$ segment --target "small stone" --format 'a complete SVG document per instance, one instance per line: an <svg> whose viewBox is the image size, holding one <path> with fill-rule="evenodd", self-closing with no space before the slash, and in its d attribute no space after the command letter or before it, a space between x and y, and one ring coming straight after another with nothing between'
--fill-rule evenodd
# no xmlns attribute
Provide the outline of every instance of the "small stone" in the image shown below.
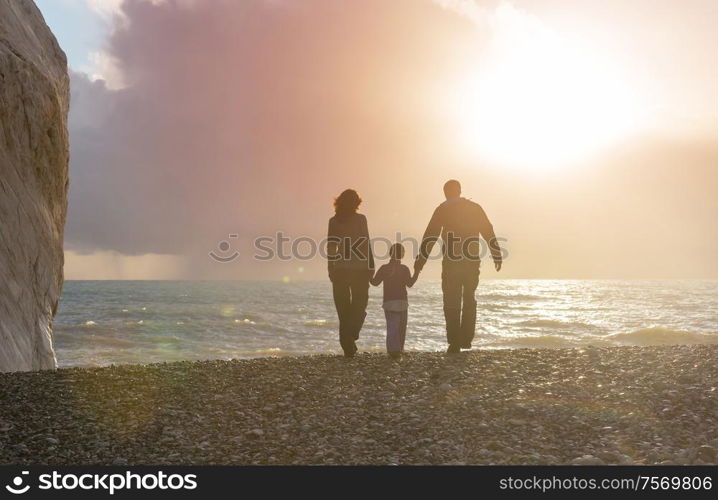
<svg viewBox="0 0 718 500"><path fill-rule="evenodd" d="M585 455L576 458L571 461L571 465L589 466L598 465L604 465L604 461L599 458L592 455Z"/></svg>
<svg viewBox="0 0 718 500"><path fill-rule="evenodd" d="M616 453L612 451L598 451L597 455L604 463L611 464L615 464L619 463L620 458L620 454Z"/></svg>
<svg viewBox="0 0 718 500"><path fill-rule="evenodd" d="M714 463L716 460L717 453L715 448L711 446L707 445L703 445L697 449L696 458L708 463Z"/></svg>
<svg viewBox="0 0 718 500"><path fill-rule="evenodd" d="M502 450L504 447L497 441L491 441L487 443L487 448L490 450L495 451Z"/></svg>
<svg viewBox="0 0 718 500"><path fill-rule="evenodd" d="M451 390L452 388L451 384L447 383L442 383L439 387L440 390L443 391L447 392Z"/></svg>
<svg viewBox="0 0 718 500"><path fill-rule="evenodd" d="M257 438L257 437L261 437L264 435L264 431L261 429L253 429L247 432L247 436Z"/></svg>
<svg viewBox="0 0 718 500"><path fill-rule="evenodd" d="M677 377L677 381L682 384L690 384L695 383L698 379L698 378L695 374L691 374L689 373L687 374L682 374Z"/></svg>

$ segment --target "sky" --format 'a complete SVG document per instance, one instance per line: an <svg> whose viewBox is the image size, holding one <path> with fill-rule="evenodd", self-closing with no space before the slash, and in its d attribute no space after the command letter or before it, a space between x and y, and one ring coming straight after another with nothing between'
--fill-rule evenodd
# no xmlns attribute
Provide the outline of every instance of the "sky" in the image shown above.
<svg viewBox="0 0 718 500"><path fill-rule="evenodd" d="M464 195L482 204L509 253L501 275L485 264L481 275L490 278L718 278L716 219L718 211L718 68L716 60L718 4L709 0L576 1L572 0L364 0L358 3L329 0L40 0L36 2L68 55L72 83L70 197L66 237L66 279L324 279L323 259L257 261L253 240L282 233L289 238L324 238L333 197L349 186L360 191L372 236L418 238L442 197L441 186L449 177L462 180ZM207 254L231 255L241 252L231 263L219 263ZM426 273L438 278L439 262L426 267Z"/></svg>

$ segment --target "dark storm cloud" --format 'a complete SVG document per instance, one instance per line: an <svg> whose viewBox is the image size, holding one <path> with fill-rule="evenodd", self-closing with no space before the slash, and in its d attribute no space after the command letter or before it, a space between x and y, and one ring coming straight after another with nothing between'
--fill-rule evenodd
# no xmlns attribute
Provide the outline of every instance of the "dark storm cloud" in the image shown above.
<svg viewBox="0 0 718 500"><path fill-rule="evenodd" d="M426 0L341 2L333 0L287 1L170 1L156 4L141 0L127 0L122 6L126 19L109 40L106 53L116 60L128 87L118 91L108 90L102 82L90 82L83 74L73 74L71 203L67 232L68 248L83 251L110 249L125 253L182 253L194 247L204 248L228 231L251 234L290 230L321 233L333 194L349 185L382 191L383 183L408 175L439 146L425 102L450 75L458 71L456 54L477 48L478 31L469 21Z"/></svg>

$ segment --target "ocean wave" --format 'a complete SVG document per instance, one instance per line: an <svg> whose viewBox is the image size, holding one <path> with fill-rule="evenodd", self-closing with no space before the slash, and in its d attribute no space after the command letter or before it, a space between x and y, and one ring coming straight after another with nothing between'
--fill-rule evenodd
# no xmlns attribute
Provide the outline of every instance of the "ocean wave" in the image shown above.
<svg viewBox="0 0 718 500"><path fill-rule="evenodd" d="M622 345L634 345L638 346L649 345L668 345L691 344L718 344L718 332L708 333L695 332L683 330L677 330L661 326L656 326L636 330L628 333L619 333L610 335L606 338L615 343Z"/></svg>
<svg viewBox="0 0 718 500"><path fill-rule="evenodd" d="M514 294L492 293L486 294L480 294L476 299L503 300L528 301L534 301L543 300L546 298L541 296L528 294Z"/></svg>
<svg viewBox="0 0 718 500"><path fill-rule="evenodd" d="M243 321L247 321L256 323L260 323L265 322L265 318L258 314L250 313L246 313L239 315Z"/></svg>
<svg viewBox="0 0 718 500"><path fill-rule="evenodd" d="M108 336L94 335L94 334L83 337L83 342L87 345L98 345L114 347L132 347L136 346L136 343L130 340L114 337Z"/></svg>
<svg viewBox="0 0 718 500"><path fill-rule="evenodd" d="M234 323L236 324L249 325L256 325L256 322L248 318L243 318L245 319L234 319Z"/></svg>
<svg viewBox="0 0 718 500"><path fill-rule="evenodd" d="M79 339L85 339L106 336L113 336L118 332L114 325L104 323L100 324L96 323L89 325L85 323L80 324L56 325L53 328L53 336L61 336L66 338L75 337Z"/></svg>
<svg viewBox="0 0 718 500"><path fill-rule="evenodd" d="M581 322L567 322L559 320L545 319L538 319L536 320L527 320L514 323L515 326L543 328L568 328L572 327L587 328L594 328L594 325Z"/></svg>
<svg viewBox="0 0 718 500"><path fill-rule="evenodd" d="M328 321L325 319L316 319L314 320L309 320L304 322L305 327L306 326L328 326Z"/></svg>
<svg viewBox="0 0 718 500"><path fill-rule="evenodd" d="M514 313L518 311L534 311L537 309L529 305L506 304L496 303L483 303L479 302L478 305L479 310L484 311L498 312L502 312L508 311Z"/></svg>
<svg viewBox="0 0 718 500"><path fill-rule="evenodd" d="M422 319L420 318L415 320L411 318L411 327L414 328L416 327L421 328L438 328L442 330L444 329L445 325L443 318L440 320L434 320Z"/></svg>
<svg viewBox="0 0 718 500"><path fill-rule="evenodd" d="M168 335L164 336L153 336L152 338L152 342L155 343L177 343L182 341L183 340L179 337L175 335Z"/></svg>

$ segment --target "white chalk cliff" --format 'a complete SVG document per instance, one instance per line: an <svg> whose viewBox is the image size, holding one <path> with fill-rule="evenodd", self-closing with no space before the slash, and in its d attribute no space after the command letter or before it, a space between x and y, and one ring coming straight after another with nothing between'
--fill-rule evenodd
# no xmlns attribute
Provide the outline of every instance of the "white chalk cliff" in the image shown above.
<svg viewBox="0 0 718 500"><path fill-rule="evenodd" d="M69 99L69 83L66 58L35 4L30 0L0 0L0 371L17 371L55 369L56 363L52 338L52 324L61 292L63 277L63 233L67 207L69 149L68 144L67 119Z"/></svg>

